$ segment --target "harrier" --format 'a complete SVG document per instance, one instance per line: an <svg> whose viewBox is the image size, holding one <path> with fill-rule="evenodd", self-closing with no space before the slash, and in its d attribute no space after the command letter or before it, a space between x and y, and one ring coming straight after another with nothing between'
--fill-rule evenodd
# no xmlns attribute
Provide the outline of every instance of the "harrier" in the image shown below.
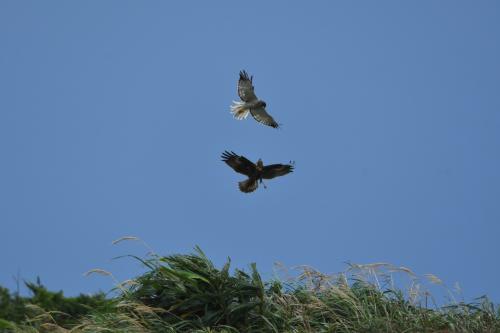
<svg viewBox="0 0 500 333"><path fill-rule="evenodd" d="M239 182L239 189L246 194L256 190L260 181L261 184L263 179L271 179L279 176L283 176L294 171L294 166L291 164L286 165L282 164L273 164L265 166L260 158L255 164L246 158L238 155L233 152L225 151L222 155L222 160L237 172L247 176L249 178L244 181Z"/></svg>
<svg viewBox="0 0 500 333"><path fill-rule="evenodd" d="M266 103L263 101L258 99L254 91L253 80L253 76L248 77L247 71L243 70L239 72L238 90L238 94L242 102L234 101L231 107L231 112L237 120L245 119L250 112L254 119L263 124L277 129L279 125L266 111Z"/></svg>

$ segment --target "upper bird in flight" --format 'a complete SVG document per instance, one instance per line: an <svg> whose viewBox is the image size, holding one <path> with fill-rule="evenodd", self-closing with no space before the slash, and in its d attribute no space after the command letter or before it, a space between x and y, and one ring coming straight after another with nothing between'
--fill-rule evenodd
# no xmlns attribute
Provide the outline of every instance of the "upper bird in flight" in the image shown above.
<svg viewBox="0 0 500 333"><path fill-rule="evenodd" d="M238 183L239 188L242 192L249 193L255 191L257 188L260 181L261 184L263 179L271 179L276 177L283 176L294 171L294 167L293 163L289 164L273 164L265 166L260 158L255 164L243 156L238 155L233 152L225 151L222 155L222 160L237 172L249 177L247 179Z"/></svg>
<svg viewBox="0 0 500 333"><path fill-rule="evenodd" d="M254 91L253 81L253 76L248 77L247 71L243 70L239 72L238 90L238 94L242 102L234 101L231 107L231 112L237 120L245 119L250 112L254 119L263 124L277 129L280 125L265 111L266 103L263 101L258 99Z"/></svg>

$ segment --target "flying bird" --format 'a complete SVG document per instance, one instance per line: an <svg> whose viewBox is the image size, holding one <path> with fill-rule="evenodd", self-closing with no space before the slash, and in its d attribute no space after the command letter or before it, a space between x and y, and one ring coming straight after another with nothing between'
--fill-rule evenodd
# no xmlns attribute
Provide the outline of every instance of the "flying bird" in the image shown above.
<svg viewBox="0 0 500 333"><path fill-rule="evenodd" d="M233 152L225 151L221 157L223 162L224 162L237 172L247 176L247 179L238 183L241 191L245 193L249 193L256 190L260 181L261 184L263 179L271 179L279 176L283 176L294 171L294 164L273 164L265 166L260 158L255 164L243 156L239 156Z"/></svg>
<svg viewBox="0 0 500 333"><path fill-rule="evenodd" d="M254 119L263 124L277 129L279 125L266 111L266 103L263 101L258 99L254 91L253 80L253 76L248 77L247 71L243 70L239 72L238 90L238 94L242 102L234 101L231 107L231 112L237 120L241 120L246 118L250 112Z"/></svg>

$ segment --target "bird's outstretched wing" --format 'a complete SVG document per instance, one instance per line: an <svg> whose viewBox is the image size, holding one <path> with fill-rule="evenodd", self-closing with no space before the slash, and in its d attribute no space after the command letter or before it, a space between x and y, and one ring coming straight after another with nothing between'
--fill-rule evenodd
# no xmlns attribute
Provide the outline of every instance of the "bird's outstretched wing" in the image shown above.
<svg viewBox="0 0 500 333"><path fill-rule="evenodd" d="M222 160L237 172L245 175L250 177L255 174L256 167L255 164L250 161L246 158L238 155L233 152L226 151L221 155Z"/></svg>
<svg viewBox="0 0 500 333"><path fill-rule="evenodd" d="M260 107L258 108L254 108L250 109L250 112L254 119L259 122L265 125L270 126L274 128L279 128L279 124L274 120L272 116L267 113L264 107Z"/></svg>
<svg viewBox="0 0 500 333"><path fill-rule="evenodd" d="M294 166L291 164L283 165L285 164L273 164L271 165L264 166L262 173L262 178L265 179L271 179L279 176L283 176L294 171Z"/></svg>
<svg viewBox="0 0 500 333"><path fill-rule="evenodd" d="M240 77L238 83L238 94L240 98L243 102L257 101L258 99L254 92L254 87L252 83L253 77L249 77L246 71L242 70L239 74Z"/></svg>

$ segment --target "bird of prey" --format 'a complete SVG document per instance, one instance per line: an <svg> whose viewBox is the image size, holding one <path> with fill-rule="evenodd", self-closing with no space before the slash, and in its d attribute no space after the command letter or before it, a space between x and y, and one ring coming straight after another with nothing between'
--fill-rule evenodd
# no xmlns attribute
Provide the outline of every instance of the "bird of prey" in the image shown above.
<svg viewBox="0 0 500 333"><path fill-rule="evenodd" d="M244 181L239 182L239 188L242 192L249 193L256 190L260 181L261 184L263 179L271 179L279 176L283 176L289 173L293 172L294 168L293 164L273 164L265 166L260 158L255 164L243 156L239 156L233 152L225 151L221 157L223 162L227 163L229 166L237 172L247 176L249 178Z"/></svg>
<svg viewBox="0 0 500 333"><path fill-rule="evenodd" d="M254 91L253 80L253 76L248 77L247 71L243 70L239 72L238 90L238 94L242 102L234 101L231 107L231 112L237 120L241 120L246 118L250 112L254 119L263 124L277 129L279 125L266 111L266 103L263 101L258 99Z"/></svg>

